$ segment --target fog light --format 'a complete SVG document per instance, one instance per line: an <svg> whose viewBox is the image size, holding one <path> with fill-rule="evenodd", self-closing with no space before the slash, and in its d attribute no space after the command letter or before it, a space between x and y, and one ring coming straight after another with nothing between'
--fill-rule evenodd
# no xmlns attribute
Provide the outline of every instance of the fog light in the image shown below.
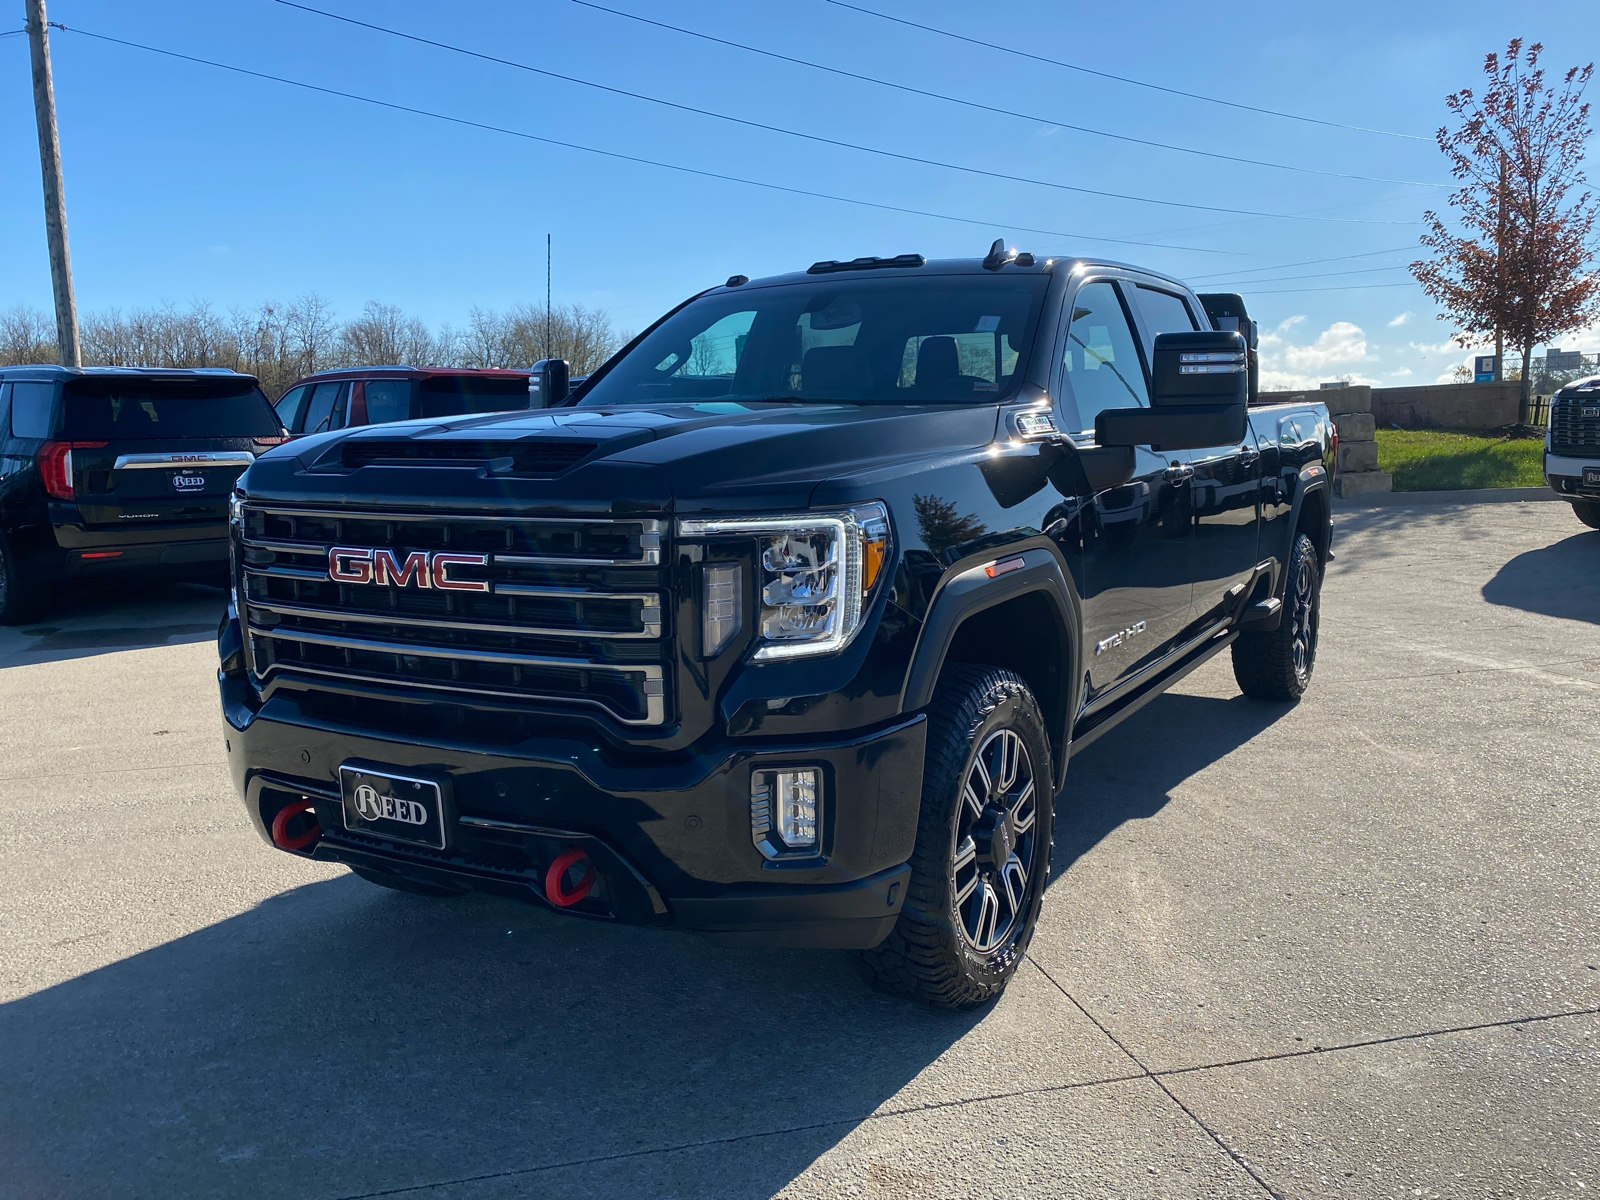
<svg viewBox="0 0 1600 1200"><path fill-rule="evenodd" d="M752 831L754 842L768 854L781 853L782 849L809 850L816 846L820 785L820 771L816 768L755 771L752 776L751 807ZM772 846L771 839L775 836L782 846Z"/></svg>

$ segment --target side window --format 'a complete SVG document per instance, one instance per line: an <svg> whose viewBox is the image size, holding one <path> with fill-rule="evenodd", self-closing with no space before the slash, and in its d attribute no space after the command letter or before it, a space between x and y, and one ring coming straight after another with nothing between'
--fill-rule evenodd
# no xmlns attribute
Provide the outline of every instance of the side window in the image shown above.
<svg viewBox="0 0 1600 1200"><path fill-rule="evenodd" d="M323 432L341 427L343 423L345 400L349 384L330 382L317 384L311 394L301 433L310 434Z"/></svg>
<svg viewBox="0 0 1600 1200"><path fill-rule="evenodd" d="M398 380L368 381L365 386L365 396L368 424L378 424L409 419L411 386L408 381Z"/></svg>
<svg viewBox="0 0 1600 1200"><path fill-rule="evenodd" d="M292 389L279 399L275 407L277 415L284 428L292 432L297 432L296 424L305 400L311 389L308 384Z"/></svg>
<svg viewBox="0 0 1600 1200"><path fill-rule="evenodd" d="M7 383L0 383L0 441L10 436L10 425L9 414L11 385Z"/></svg>
<svg viewBox="0 0 1600 1200"><path fill-rule="evenodd" d="M48 438L52 436L53 405L56 389L54 384L46 382L14 382L11 386L11 421L13 436L20 438Z"/></svg>
<svg viewBox="0 0 1600 1200"><path fill-rule="evenodd" d="M1134 335L1115 286L1106 280L1082 285L1074 300L1063 363L1063 410L1071 400L1076 405L1076 422L1067 410L1062 415L1073 431L1093 430L1096 415L1107 409L1149 406L1148 388Z"/></svg>
<svg viewBox="0 0 1600 1200"><path fill-rule="evenodd" d="M1137 302L1151 338L1163 333L1196 331L1198 327L1185 300L1179 295L1140 285L1136 288Z"/></svg>

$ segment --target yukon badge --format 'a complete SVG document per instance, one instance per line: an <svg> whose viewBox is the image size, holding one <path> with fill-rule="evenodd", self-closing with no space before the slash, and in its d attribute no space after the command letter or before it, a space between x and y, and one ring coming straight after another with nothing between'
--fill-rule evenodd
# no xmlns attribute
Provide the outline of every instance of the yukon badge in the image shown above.
<svg viewBox="0 0 1600 1200"><path fill-rule="evenodd" d="M481 592L489 592L492 586L488 581L453 579L448 573L452 566L487 566L488 555L476 554L412 552L402 560L392 550L333 546L328 553L328 578L337 583Z"/></svg>

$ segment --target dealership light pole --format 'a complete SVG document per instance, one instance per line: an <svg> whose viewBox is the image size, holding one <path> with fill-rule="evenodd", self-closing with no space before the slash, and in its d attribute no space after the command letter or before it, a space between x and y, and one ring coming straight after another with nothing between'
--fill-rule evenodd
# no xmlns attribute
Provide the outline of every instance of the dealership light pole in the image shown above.
<svg viewBox="0 0 1600 1200"><path fill-rule="evenodd" d="M44 0L26 0L27 25L31 54L33 88L40 150L47 237L52 280L60 361L63 366L76 368L81 365L80 340L69 254L61 160L48 41L48 27Z"/></svg>

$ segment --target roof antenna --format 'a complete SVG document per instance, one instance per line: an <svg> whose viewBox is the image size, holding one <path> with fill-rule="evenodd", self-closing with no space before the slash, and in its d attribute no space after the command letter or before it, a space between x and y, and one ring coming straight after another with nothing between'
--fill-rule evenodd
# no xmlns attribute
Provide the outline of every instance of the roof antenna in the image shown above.
<svg viewBox="0 0 1600 1200"><path fill-rule="evenodd" d="M986 269L995 270L1016 258L1015 252L1006 249L1004 238L996 238L981 265Z"/></svg>

